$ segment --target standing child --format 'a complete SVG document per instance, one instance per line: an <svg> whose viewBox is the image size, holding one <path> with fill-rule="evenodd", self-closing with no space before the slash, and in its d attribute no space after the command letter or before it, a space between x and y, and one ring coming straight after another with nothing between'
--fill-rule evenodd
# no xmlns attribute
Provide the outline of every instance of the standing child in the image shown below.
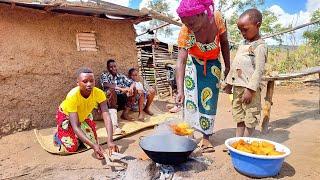
<svg viewBox="0 0 320 180"><path fill-rule="evenodd" d="M80 68L77 73L77 86L68 93L65 99L60 105L57 111L56 119L57 123L57 132L54 139L56 144L68 152L73 152L77 151L80 144L83 143L85 146L90 147L94 150L95 156L99 159L103 159L104 157L103 153L104 151L98 142L96 130L96 125L93 120L91 112L95 107L99 107L105 124L108 135L107 143L108 142L109 155L114 151L119 152L118 147L113 142L113 138L112 123L109 117L105 93L101 90L95 87L95 78L92 70L88 68Z"/></svg>
<svg viewBox="0 0 320 180"><path fill-rule="evenodd" d="M138 72L135 68L131 68L128 73L129 78L133 80L135 89L136 98L134 98L134 102L129 103L133 106L130 108L134 111L139 111L139 115L138 118L139 120L143 120L144 118L144 112L147 114L152 116L153 114L150 110L150 106L155 96L155 90L152 88L148 88L148 90L144 88L142 83L140 82L139 81L138 76Z"/></svg>
<svg viewBox="0 0 320 180"><path fill-rule="evenodd" d="M237 21L237 25L241 33L245 40L239 47L234 60L231 66L231 70L226 80L227 85L225 89L226 93L230 93L233 86L233 98L232 107L233 119L237 124L236 135L237 137L250 136L253 134L255 127L259 124L261 108L261 83L265 65L267 58L267 47L265 43L261 38L259 31L262 21L262 14L256 9L249 9L242 13Z"/></svg>

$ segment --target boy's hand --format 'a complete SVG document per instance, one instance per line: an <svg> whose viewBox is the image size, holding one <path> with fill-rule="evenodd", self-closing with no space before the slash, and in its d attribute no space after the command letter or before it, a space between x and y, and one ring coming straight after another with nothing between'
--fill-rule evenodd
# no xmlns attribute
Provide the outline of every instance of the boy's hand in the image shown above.
<svg viewBox="0 0 320 180"><path fill-rule="evenodd" d="M119 152L119 149L117 145L112 142L108 142L108 152L110 157L112 154L112 152Z"/></svg>
<svg viewBox="0 0 320 180"><path fill-rule="evenodd" d="M120 91L124 93L127 93L129 90L129 88L120 88Z"/></svg>
<svg viewBox="0 0 320 180"><path fill-rule="evenodd" d="M246 104L249 104L252 100L252 99L254 92L253 90L246 88L244 91L242 98L242 102Z"/></svg>
<svg viewBox="0 0 320 180"><path fill-rule="evenodd" d="M232 85L228 84L223 88L223 91L227 94L232 94Z"/></svg>
<svg viewBox="0 0 320 180"><path fill-rule="evenodd" d="M130 96L132 96L134 92L134 87L130 86L130 88L128 90Z"/></svg>
<svg viewBox="0 0 320 180"><path fill-rule="evenodd" d="M101 160L105 158L104 157L103 153L104 151L102 147L98 144L94 144L92 148L93 148L94 152L95 155L97 159Z"/></svg>

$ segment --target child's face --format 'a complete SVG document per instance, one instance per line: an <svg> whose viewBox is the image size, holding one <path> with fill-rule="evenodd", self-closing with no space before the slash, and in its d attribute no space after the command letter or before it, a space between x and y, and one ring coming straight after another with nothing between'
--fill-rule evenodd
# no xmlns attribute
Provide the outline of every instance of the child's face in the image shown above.
<svg viewBox="0 0 320 180"><path fill-rule="evenodd" d="M136 70L132 72L130 78L134 80L134 81L138 81L138 72Z"/></svg>
<svg viewBox="0 0 320 180"><path fill-rule="evenodd" d="M81 73L78 78L77 83L77 84L80 88L81 93L84 95L90 95L95 85L95 81L93 73Z"/></svg>
<svg viewBox="0 0 320 180"><path fill-rule="evenodd" d="M259 37L259 29L261 24L260 22L256 23L252 22L252 20L250 20L249 15L245 15L237 21L237 25L243 37L247 40L251 41L256 40L257 37Z"/></svg>

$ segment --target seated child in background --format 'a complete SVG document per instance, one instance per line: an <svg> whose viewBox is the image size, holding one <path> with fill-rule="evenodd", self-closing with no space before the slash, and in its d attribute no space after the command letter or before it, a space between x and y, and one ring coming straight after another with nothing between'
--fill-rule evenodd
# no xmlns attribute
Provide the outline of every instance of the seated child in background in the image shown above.
<svg viewBox="0 0 320 180"><path fill-rule="evenodd" d="M267 47L265 43L261 38L259 31L262 21L262 14L256 9L249 9L242 13L237 22L238 27L245 40L239 47L233 62L232 63L230 72L227 77L226 80L227 85L224 90L230 94L233 87L233 93L232 112L234 121L237 123L236 135L237 137L250 136L253 134L255 127L259 124L261 111L261 94L260 96L261 88L262 76L264 72L264 69L267 58Z"/></svg>
<svg viewBox="0 0 320 180"><path fill-rule="evenodd" d="M136 98L134 98L134 102L130 103L131 104L132 104L131 110L135 111L139 111L139 115L138 118L139 120L143 120L144 118L144 112L147 114L152 116L153 114L150 110L150 106L155 96L155 90L152 88L148 88L148 90L146 90L141 82L139 82L138 73L138 72L135 68L131 68L128 73L128 77L134 81L135 85L135 90Z"/></svg>
<svg viewBox="0 0 320 180"><path fill-rule="evenodd" d="M119 152L118 147L113 142L113 138L112 123L108 113L107 102L105 94L103 91L95 87L95 80L93 72L90 68L80 68L77 73L77 86L71 90L70 90L65 99L60 105L57 111L56 119L57 125L57 132L54 137L55 144L59 146L68 152L76 152L81 142L87 147L91 147L94 151L95 155L99 160L104 158L103 152L104 152L103 148L99 145L97 137L96 126L91 113L95 107L99 107L105 124L108 135L107 142L108 144L109 154L113 152Z"/></svg>

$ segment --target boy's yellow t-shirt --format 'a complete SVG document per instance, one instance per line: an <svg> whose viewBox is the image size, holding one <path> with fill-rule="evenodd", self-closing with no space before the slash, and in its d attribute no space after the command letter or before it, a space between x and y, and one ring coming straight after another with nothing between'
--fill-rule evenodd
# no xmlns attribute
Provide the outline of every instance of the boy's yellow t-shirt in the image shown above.
<svg viewBox="0 0 320 180"><path fill-rule="evenodd" d="M89 97L85 98L81 95L79 86L74 88L67 94L66 99L62 102L60 106L63 112L68 115L72 112L76 112L78 113L79 121L82 122L87 118L94 108L98 106L98 103L100 103L106 100L106 96L104 92L98 88L94 87Z"/></svg>

